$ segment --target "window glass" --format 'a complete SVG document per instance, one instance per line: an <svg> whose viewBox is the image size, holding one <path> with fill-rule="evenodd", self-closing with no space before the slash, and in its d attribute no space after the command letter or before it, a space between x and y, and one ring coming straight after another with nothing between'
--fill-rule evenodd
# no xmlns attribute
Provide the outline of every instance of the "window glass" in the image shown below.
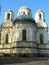
<svg viewBox="0 0 49 65"><path fill-rule="evenodd" d="M40 34L40 42L42 45L43 41L43 34Z"/></svg>
<svg viewBox="0 0 49 65"><path fill-rule="evenodd" d="M6 43L8 43L8 34L6 34Z"/></svg>
<svg viewBox="0 0 49 65"><path fill-rule="evenodd" d="M30 15L30 12L28 12L28 15Z"/></svg>
<svg viewBox="0 0 49 65"><path fill-rule="evenodd" d="M10 13L7 14L7 19L10 19Z"/></svg>
<svg viewBox="0 0 49 65"><path fill-rule="evenodd" d="M25 15L25 12L22 13Z"/></svg>
<svg viewBox="0 0 49 65"><path fill-rule="evenodd" d="M25 41L26 39L26 32L25 28L22 32L22 40Z"/></svg>
<svg viewBox="0 0 49 65"><path fill-rule="evenodd" d="M41 20L41 14L40 12L39 17Z"/></svg>

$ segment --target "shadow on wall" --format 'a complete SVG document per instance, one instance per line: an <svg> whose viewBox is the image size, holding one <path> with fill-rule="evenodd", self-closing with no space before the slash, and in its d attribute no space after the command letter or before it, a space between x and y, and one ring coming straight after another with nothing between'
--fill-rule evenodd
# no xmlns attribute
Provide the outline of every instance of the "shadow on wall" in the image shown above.
<svg viewBox="0 0 49 65"><path fill-rule="evenodd" d="M36 61L46 60L46 58L42 57L23 57L25 58L20 57L22 58L18 57L20 58L14 57L0 57L0 65L2 64L6 65L4 64L11 64L18 63L16 64L25 63Z"/></svg>

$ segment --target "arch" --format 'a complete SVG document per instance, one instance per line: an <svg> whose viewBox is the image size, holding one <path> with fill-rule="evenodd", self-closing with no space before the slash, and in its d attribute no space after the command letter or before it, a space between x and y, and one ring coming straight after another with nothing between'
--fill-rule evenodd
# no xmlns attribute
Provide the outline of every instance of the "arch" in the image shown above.
<svg viewBox="0 0 49 65"><path fill-rule="evenodd" d="M30 17L30 12L28 12L27 13Z"/></svg>
<svg viewBox="0 0 49 65"><path fill-rule="evenodd" d="M7 14L7 19L10 19L10 13Z"/></svg>
<svg viewBox="0 0 49 65"><path fill-rule="evenodd" d="M26 32L25 28L22 32L22 40L25 41L26 41Z"/></svg>
<svg viewBox="0 0 49 65"><path fill-rule="evenodd" d="M6 34L6 41L4 42L8 43L8 34Z"/></svg>
<svg viewBox="0 0 49 65"><path fill-rule="evenodd" d="M22 13L25 15L25 12Z"/></svg>
<svg viewBox="0 0 49 65"><path fill-rule="evenodd" d="M43 34L40 34L40 42L42 45L43 41Z"/></svg>
<svg viewBox="0 0 49 65"><path fill-rule="evenodd" d="M40 12L39 17L40 20L42 16Z"/></svg>

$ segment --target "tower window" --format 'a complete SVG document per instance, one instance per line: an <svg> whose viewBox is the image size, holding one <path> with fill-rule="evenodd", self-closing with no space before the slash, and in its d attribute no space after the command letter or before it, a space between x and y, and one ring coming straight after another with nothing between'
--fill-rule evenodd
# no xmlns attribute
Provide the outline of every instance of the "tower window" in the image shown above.
<svg viewBox="0 0 49 65"><path fill-rule="evenodd" d="M8 43L8 34L6 34L6 41L4 42Z"/></svg>
<svg viewBox="0 0 49 65"><path fill-rule="evenodd" d="M43 41L43 34L40 34L40 42L42 45Z"/></svg>
<svg viewBox="0 0 49 65"><path fill-rule="evenodd" d="M25 15L25 12L22 13Z"/></svg>
<svg viewBox="0 0 49 65"><path fill-rule="evenodd" d="M26 41L26 32L25 28L22 32L22 40L25 41Z"/></svg>
<svg viewBox="0 0 49 65"><path fill-rule="evenodd" d="M20 13L19 14L20 16Z"/></svg>
<svg viewBox="0 0 49 65"><path fill-rule="evenodd" d="M10 13L7 14L7 19L10 19Z"/></svg>
<svg viewBox="0 0 49 65"><path fill-rule="evenodd" d="M30 15L30 12L28 12L28 15Z"/></svg>
<svg viewBox="0 0 49 65"><path fill-rule="evenodd" d="M41 14L39 14L39 19L41 19Z"/></svg>

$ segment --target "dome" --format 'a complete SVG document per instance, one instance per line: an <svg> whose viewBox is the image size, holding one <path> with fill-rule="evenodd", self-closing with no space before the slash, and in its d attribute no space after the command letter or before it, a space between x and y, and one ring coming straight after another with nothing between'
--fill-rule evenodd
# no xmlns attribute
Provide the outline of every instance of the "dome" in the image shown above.
<svg viewBox="0 0 49 65"><path fill-rule="evenodd" d="M42 12L42 10L40 9L38 9L37 12Z"/></svg>
<svg viewBox="0 0 49 65"><path fill-rule="evenodd" d="M26 6L22 6L24 7L21 7L18 11L17 17L14 22L14 23L19 22L23 22L21 23L25 22L27 23L28 22L35 23L36 24L34 19L32 18L31 9Z"/></svg>
<svg viewBox="0 0 49 65"><path fill-rule="evenodd" d="M32 18L26 18L20 17L22 18L19 17L15 19L13 23L14 23L14 24L18 22L25 23L30 23L28 22L33 23L36 25L35 20Z"/></svg>
<svg viewBox="0 0 49 65"><path fill-rule="evenodd" d="M12 13L14 12L10 9L8 9L7 12L12 12Z"/></svg>
<svg viewBox="0 0 49 65"><path fill-rule="evenodd" d="M21 7L18 11L17 17L21 16L26 17L32 17L31 10L32 9L30 9L26 6L22 6L24 7Z"/></svg>
<svg viewBox="0 0 49 65"><path fill-rule="evenodd" d="M22 9L29 9L31 12L31 9L26 6L22 6L22 8L21 6L19 10Z"/></svg>

